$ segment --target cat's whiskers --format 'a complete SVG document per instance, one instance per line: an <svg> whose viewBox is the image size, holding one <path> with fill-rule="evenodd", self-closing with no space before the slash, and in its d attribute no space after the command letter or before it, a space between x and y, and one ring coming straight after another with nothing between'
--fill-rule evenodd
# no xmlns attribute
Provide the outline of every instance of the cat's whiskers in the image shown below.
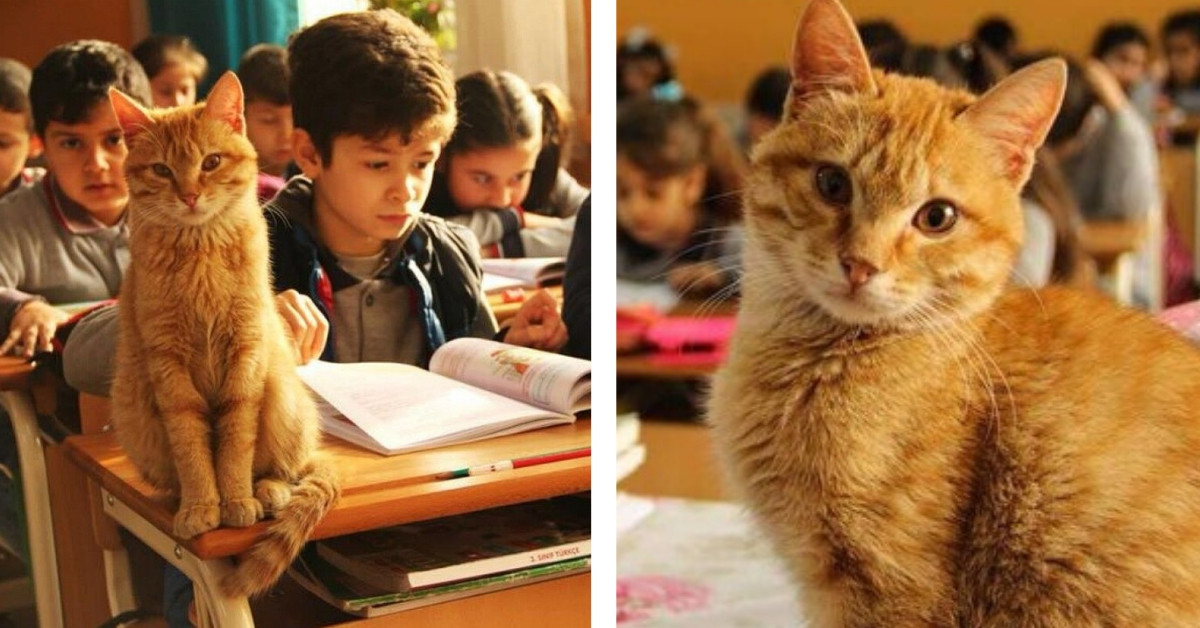
<svg viewBox="0 0 1200 628"><path fill-rule="evenodd" d="M953 333L956 328L946 324L945 317L939 313L932 305L925 303L917 303L912 312L913 316L925 323L927 329L945 342L945 348L955 360L956 366L960 372L963 389L964 411L970 407L970 389L971 383L975 378L987 389L993 404L993 412L997 411L995 407L995 399L991 380L985 377L985 373L972 359L970 353L959 350L956 345L964 345L961 339L956 339ZM972 375L968 375L963 363L964 359Z"/></svg>
<svg viewBox="0 0 1200 628"><path fill-rule="evenodd" d="M993 369L1000 375L1002 382L1005 386L1013 408L1016 404L1012 402L1012 392L1007 380L983 345L979 333L973 334L961 325L967 320L957 315L952 306L944 301L941 296L935 294L930 297L927 303L945 323L941 329L958 337L967 351L966 356L980 376L980 381L984 385L990 404L993 418L999 421L1001 412L995 392L996 384L992 374ZM990 363L993 368L988 368L984 360ZM983 360L976 361L976 357Z"/></svg>
<svg viewBox="0 0 1200 628"><path fill-rule="evenodd" d="M1025 275L1016 268L1012 268L1012 274L1018 279L1025 284L1025 288L1031 291L1038 303L1043 315L1048 315L1045 305L1037 286Z"/></svg>
<svg viewBox="0 0 1200 628"><path fill-rule="evenodd" d="M981 357L985 358L991 366L989 371L994 371L1004 386L1009 401L1012 418L1016 421L1017 415L1017 406L1011 386L1005 373L988 350L984 341L982 332L971 318L960 318L958 328L975 349ZM995 408L994 418L1000 420L999 408ZM940 297L936 295L933 297L936 303ZM974 332L969 334L967 327ZM989 312L988 316L992 316Z"/></svg>

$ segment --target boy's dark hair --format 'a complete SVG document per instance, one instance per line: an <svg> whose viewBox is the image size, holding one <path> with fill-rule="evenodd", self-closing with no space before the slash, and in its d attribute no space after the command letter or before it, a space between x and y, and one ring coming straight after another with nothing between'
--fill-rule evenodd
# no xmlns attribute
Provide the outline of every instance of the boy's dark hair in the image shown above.
<svg viewBox="0 0 1200 628"><path fill-rule="evenodd" d="M246 105L258 101L264 101L274 105L285 106L291 104L288 89L288 81L289 73L286 49L276 44L264 43L249 48L241 58L236 72L241 82L244 92Z"/></svg>
<svg viewBox="0 0 1200 628"><path fill-rule="evenodd" d="M725 218L734 218L740 214L740 193L744 185L745 169L738 150L718 119L693 99L687 98L672 102L645 98L635 98L619 104L617 112L617 152L650 178L659 179L684 175L697 166L704 166L707 174L702 204L715 215Z"/></svg>
<svg viewBox="0 0 1200 628"><path fill-rule="evenodd" d="M113 43L97 40L78 40L57 46L33 69L29 95L36 134L43 135L49 122L55 121L67 124L76 124L85 120L95 104L108 101L108 87L115 87L148 108L151 102L149 81L142 67L127 51Z"/></svg>
<svg viewBox="0 0 1200 628"><path fill-rule="evenodd" d="M1017 38L1016 30L1007 19L999 16L991 16L979 23L974 32L973 38L987 47L995 53L1005 58L1011 55L1016 44Z"/></svg>
<svg viewBox="0 0 1200 628"><path fill-rule="evenodd" d="M908 46L907 39L894 23L885 19L875 19L860 22L856 24L856 28L872 67L895 73L901 69L905 52Z"/></svg>
<svg viewBox="0 0 1200 628"><path fill-rule="evenodd" d="M540 132L542 139L524 206L533 209L541 208L547 202L559 169L567 158L571 117L571 109L564 94L555 86L546 83L532 89L525 80L510 72L482 70L460 77L456 83L458 123L443 153L445 159L474 149L506 147L529 139Z"/></svg>
<svg viewBox="0 0 1200 628"><path fill-rule="evenodd" d="M148 77L153 78L164 68L175 63L185 63L192 67L194 76L197 82L202 81L208 69L208 62L205 56L196 49L188 37L177 35L152 35L139 42L132 50L132 54L143 67Z"/></svg>
<svg viewBox="0 0 1200 628"><path fill-rule="evenodd" d="M1192 9L1175 12L1169 15L1165 18L1161 30L1162 39L1166 39L1170 35L1181 32L1190 33L1195 41L1200 45L1200 10Z"/></svg>
<svg viewBox="0 0 1200 628"><path fill-rule="evenodd" d="M784 104L790 89L792 82L791 74L787 69L780 66L774 66L764 70L755 78L748 91L746 97L745 107L751 113L775 120L781 120Z"/></svg>
<svg viewBox="0 0 1200 628"><path fill-rule="evenodd" d="M28 130L32 132L33 128L30 112L29 90L31 79L31 72L28 67L18 61L8 58L0 58L0 109L10 113L26 114Z"/></svg>
<svg viewBox="0 0 1200 628"><path fill-rule="evenodd" d="M308 132L323 161L331 161L333 138L342 135L356 135L368 138L379 138L398 131L404 142L410 141L414 133L427 133L445 139L453 131L456 113L454 79L433 39L411 21L390 9L333 15L293 35L288 47L289 83L295 128Z"/></svg>
<svg viewBox="0 0 1200 628"><path fill-rule="evenodd" d="M1093 44L1091 56L1098 59L1104 56L1114 49L1127 44L1135 43L1149 49L1150 43L1148 36L1140 27L1131 22L1113 22L1104 26L1098 34Z"/></svg>

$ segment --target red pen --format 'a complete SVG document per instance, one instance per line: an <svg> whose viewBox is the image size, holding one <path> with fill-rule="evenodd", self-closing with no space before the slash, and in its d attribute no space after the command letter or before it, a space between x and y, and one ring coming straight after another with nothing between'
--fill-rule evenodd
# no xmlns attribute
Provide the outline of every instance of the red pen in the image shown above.
<svg viewBox="0 0 1200 628"><path fill-rule="evenodd" d="M487 464L458 469L448 472L440 473L434 476L438 479L452 479L480 475L493 472L509 470L560 461L584 457L590 457L591 453L590 447L582 448L494 462Z"/></svg>

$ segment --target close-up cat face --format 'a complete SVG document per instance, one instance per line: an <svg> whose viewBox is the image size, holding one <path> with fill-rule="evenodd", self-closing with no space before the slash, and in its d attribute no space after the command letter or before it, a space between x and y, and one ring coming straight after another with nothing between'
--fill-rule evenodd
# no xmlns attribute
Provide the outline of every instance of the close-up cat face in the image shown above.
<svg viewBox="0 0 1200 628"><path fill-rule="evenodd" d="M870 71L854 30L819 24L819 19L797 34L792 93L783 123L756 147L746 209L749 237L758 244L747 247L747 255L775 275L772 284L800 290L797 297L815 303L835 320L851 325L909 329L978 312L994 299L1008 279L1024 231L1018 194L1027 177L1032 155L1056 109L1062 71L1054 60L1013 76L977 102L968 92L943 88L928 80Z"/></svg>
<svg viewBox="0 0 1200 628"><path fill-rule="evenodd" d="M131 196L130 215L134 222L198 225L218 217L253 192L257 168L254 149L246 137L241 113L242 97L240 86L230 73L219 81L204 104L163 110L145 111L118 93L112 99L125 132L129 148L126 171Z"/></svg>

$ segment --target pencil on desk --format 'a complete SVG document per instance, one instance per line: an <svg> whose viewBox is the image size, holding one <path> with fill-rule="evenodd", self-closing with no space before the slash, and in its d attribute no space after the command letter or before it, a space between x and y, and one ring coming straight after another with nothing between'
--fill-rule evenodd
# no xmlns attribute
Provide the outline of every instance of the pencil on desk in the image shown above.
<svg viewBox="0 0 1200 628"><path fill-rule="evenodd" d="M591 453L590 447L554 452L532 456L498 461L486 464L463 468L437 474L436 479L453 479L471 476L481 475L492 472L509 470L560 461L584 457L590 457Z"/></svg>

